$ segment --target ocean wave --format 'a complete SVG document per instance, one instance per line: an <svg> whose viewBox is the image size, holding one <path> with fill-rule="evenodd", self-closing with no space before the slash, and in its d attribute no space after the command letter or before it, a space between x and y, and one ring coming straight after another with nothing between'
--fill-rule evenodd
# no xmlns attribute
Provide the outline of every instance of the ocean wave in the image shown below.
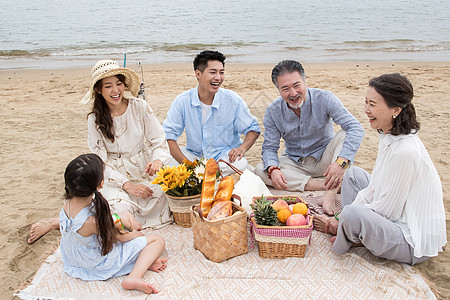
<svg viewBox="0 0 450 300"><path fill-rule="evenodd" d="M6 57L4 58L13 57L26 57L38 55L43 56L47 56L43 53L38 54L38 51L34 50L30 51L24 50L0 50L0 57Z"/></svg>

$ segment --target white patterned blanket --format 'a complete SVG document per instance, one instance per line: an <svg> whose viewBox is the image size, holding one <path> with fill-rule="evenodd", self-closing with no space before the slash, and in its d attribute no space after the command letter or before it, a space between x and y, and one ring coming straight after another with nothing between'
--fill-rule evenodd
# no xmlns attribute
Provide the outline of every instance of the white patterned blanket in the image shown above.
<svg viewBox="0 0 450 300"><path fill-rule="evenodd" d="M246 254L218 263L214 263L206 259L201 252L193 248L192 228L183 228L174 224L156 232L165 238L166 244L165 256L169 258L167 269L160 273L147 272L144 279L156 286L160 293L148 296L138 291L127 291L120 286L122 278L116 278L105 281L84 281L72 278L64 273L59 249L44 262L31 283L16 295L23 299L149 299L153 298L162 299L434 299L432 292L421 276L408 266L376 258L363 248L354 248L344 256L337 256L331 251L330 236L316 231L312 232L312 244L308 247L304 258L289 258L281 260L259 258L257 245Z"/></svg>

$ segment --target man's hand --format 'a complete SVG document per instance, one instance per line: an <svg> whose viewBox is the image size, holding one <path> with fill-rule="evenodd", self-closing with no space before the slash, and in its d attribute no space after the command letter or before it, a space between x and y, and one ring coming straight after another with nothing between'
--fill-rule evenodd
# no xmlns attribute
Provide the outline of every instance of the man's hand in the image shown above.
<svg viewBox="0 0 450 300"><path fill-rule="evenodd" d="M241 160L242 157L244 157L246 151L240 147L236 148L234 148L230 151L228 155L230 164L231 163L233 163L237 160Z"/></svg>
<svg viewBox="0 0 450 300"><path fill-rule="evenodd" d="M242 144L238 147L231 150L228 155L229 157L229 163L233 163L237 160L235 159L240 160L251 147L259 136L259 133L254 131L249 131L246 135L244 140Z"/></svg>
<svg viewBox="0 0 450 300"><path fill-rule="evenodd" d="M156 161L150 162L148 163L146 167L145 172L150 176L154 175L159 169L163 167L163 165L162 161L158 160L154 160Z"/></svg>
<svg viewBox="0 0 450 300"><path fill-rule="evenodd" d="M277 169L274 169L271 173L272 186L279 190L285 190L288 188L286 179L284 174L281 170Z"/></svg>
<svg viewBox="0 0 450 300"><path fill-rule="evenodd" d="M153 194L153 190L152 190L147 186L143 184L140 184L136 185L128 181L123 185L123 189L130 195L138 197L145 199L151 197Z"/></svg>
<svg viewBox="0 0 450 300"><path fill-rule="evenodd" d="M331 190L339 187L343 179L344 173L345 173L345 169L340 166L337 162L332 162L334 163L330 164L325 173L324 176L326 176L324 183L326 190Z"/></svg>

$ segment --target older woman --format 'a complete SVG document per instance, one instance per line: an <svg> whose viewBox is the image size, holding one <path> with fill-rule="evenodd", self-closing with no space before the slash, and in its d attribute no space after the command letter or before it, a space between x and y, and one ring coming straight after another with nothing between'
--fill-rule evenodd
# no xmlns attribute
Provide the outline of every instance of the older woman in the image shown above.
<svg viewBox="0 0 450 300"><path fill-rule="evenodd" d="M413 88L409 80L398 73L381 75L370 80L365 102L365 112L369 119L370 126L379 132L378 156L371 176L360 168L354 167L347 171L342 184L342 212L334 218L319 217L315 224L319 230L336 234L332 239L334 253L344 254L353 246L358 244L365 247L376 256L403 263L416 264L438 255L447 241L442 189L439 176L427 151L417 134L420 126L417 120L414 106L411 102L413 95Z"/></svg>

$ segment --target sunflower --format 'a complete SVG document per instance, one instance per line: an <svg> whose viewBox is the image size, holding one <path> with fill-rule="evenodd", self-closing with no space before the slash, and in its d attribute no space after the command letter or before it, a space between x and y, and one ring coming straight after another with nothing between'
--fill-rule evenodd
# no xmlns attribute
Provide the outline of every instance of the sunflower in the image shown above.
<svg viewBox="0 0 450 300"><path fill-rule="evenodd" d="M197 159L192 162L192 161L185 159L183 159L183 164L187 167L191 168L195 168L196 167L198 163Z"/></svg>
<svg viewBox="0 0 450 300"><path fill-rule="evenodd" d="M202 163L202 160L195 160L194 162L186 161L186 159L183 163L175 167L163 167L156 173L156 177L152 183L160 185L162 190L169 195L181 197L186 196L196 195L201 193L202 180L199 176L194 173L194 168L203 166L203 173L204 171L204 163Z"/></svg>

